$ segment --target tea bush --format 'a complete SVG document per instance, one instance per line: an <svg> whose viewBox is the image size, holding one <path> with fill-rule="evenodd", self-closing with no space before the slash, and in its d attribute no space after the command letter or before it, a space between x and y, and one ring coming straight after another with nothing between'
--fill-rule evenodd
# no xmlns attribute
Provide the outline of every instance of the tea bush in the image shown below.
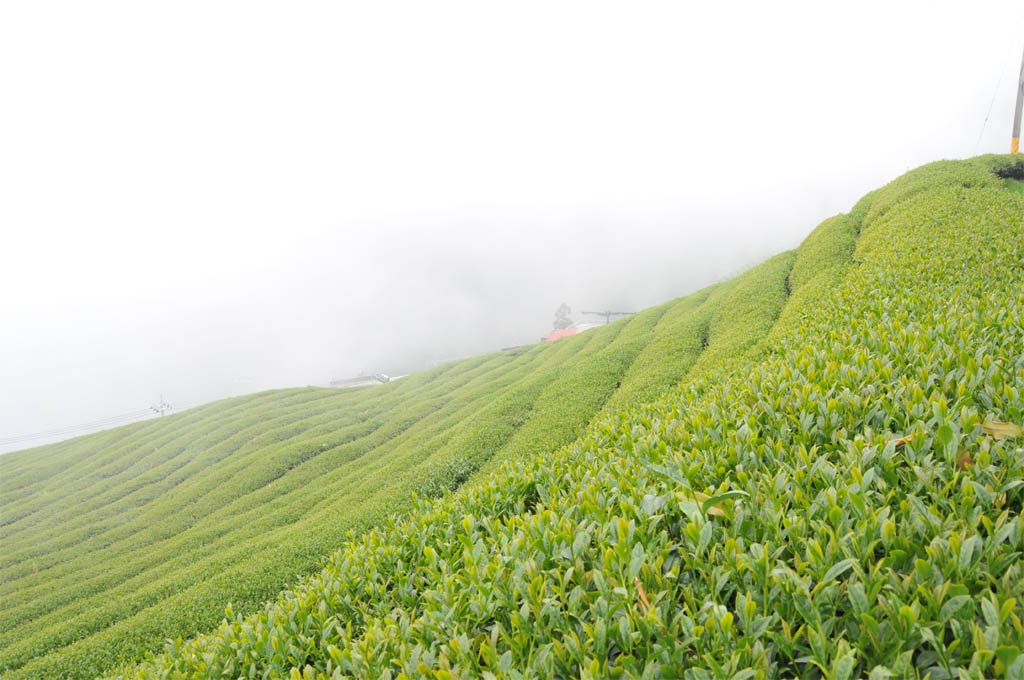
<svg viewBox="0 0 1024 680"><path fill-rule="evenodd" d="M319 573L302 580L252 615L235 613L230 606L217 630L190 640L169 640L163 652L113 676L122 678L1024 678L1024 199L984 176L999 158L927 165L875 193L849 215L859 236L849 265L825 265L796 278L802 291L824 272L844 271L812 296L814 306L783 314L786 325L760 341L752 352L741 318L762 329L776 316L780 289L795 269L793 253L766 262L741 294L737 285L710 317L708 350L716 343L732 356L693 375L663 398L598 418L575 443L504 465L481 483L422 504L410 514L351 537ZM775 311L730 308L758 292Z"/></svg>
<svg viewBox="0 0 1024 680"><path fill-rule="evenodd" d="M167 417L0 458L0 669L6 678L93 677L119 662L159 648L166 637L190 636L217 626L227 600L240 612L253 611L291 581L316 570L350 531L361 532L414 507L415 499L440 496L472 478L482 478L500 462L536 455L573 441L618 388L638 355L670 331L659 320L682 302L676 301L558 342L459 361L379 387L344 390L284 390L228 400Z"/></svg>

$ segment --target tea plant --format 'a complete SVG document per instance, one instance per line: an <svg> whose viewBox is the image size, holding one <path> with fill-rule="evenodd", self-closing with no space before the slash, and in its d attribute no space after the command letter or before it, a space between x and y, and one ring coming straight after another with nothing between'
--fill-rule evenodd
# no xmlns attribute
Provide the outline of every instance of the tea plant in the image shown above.
<svg viewBox="0 0 1024 680"><path fill-rule="evenodd" d="M598 418L579 440L550 452L503 465L483 482L422 504L416 510L349 539L320 572L299 582L253 615L231 609L218 629L194 639L169 641L162 653L115 675L126 678L413 678L635 677L640 678L1024 678L1024 522L1020 521L1024 480L1024 199L985 177L999 157L926 166L882 189L849 215L858 237L849 262L822 256L822 267L798 276L789 304L813 300L813 307L783 311L781 324L753 349L743 340L725 345L743 353L688 379L661 399ZM799 271L800 249L761 271L767 282ZM848 252L849 225L831 236ZM817 238L807 242L806 256L822 245Z"/></svg>
<svg viewBox="0 0 1024 680"><path fill-rule="evenodd" d="M288 582L316 570L323 558L343 543L349 530L360 532L413 507L414 499L439 496L492 468L492 463L532 455L572 442L616 389L637 354L662 333L657 323L676 303L668 303L631 318L551 344L460 361L377 388L350 390L287 390L229 400L173 416L4 457L0 462L2 502L0 529L0 667L7 677L92 677L118 662L158 648L164 639L213 629L229 599L240 612L255 610Z"/></svg>
<svg viewBox="0 0 1024 680"><path fill-rule="evenodd" d="M558 343L461 361L378 388L345 391L289 390L230 400L182 414L1 458L0 662L5 678L89 677L174 640L140 666L124 665L115 677L436 677L686 677L690 678L1023 677L1022 502L1024 495L1024 351L1024 199L992 172L1010 161L998 156L927 165L868 195L847 214L825 221L800 247L721 285ZM265 605L287 580L296 584Z"/></svg>

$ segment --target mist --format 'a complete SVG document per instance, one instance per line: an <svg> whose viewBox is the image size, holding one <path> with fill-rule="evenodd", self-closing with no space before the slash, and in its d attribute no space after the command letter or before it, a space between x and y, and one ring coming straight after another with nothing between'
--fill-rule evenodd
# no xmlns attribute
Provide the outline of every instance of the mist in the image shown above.
<svg viewBox="0 0 1024 680"><path fill-rule="evenodd" d="M1018 1L973 2L725 4L696 8L684 3L474 3L272 4L5 3L0 10L0 83L7 101L0 115L0 436L0 452L58 440L20 436L140 411L162 398L178 410L219 398L376 372L399 375L458 358L540 340L564 301L579 321L583 310L639 311L726 278L775 253L794 247L825 217L848 210L861 195L925 161L1007 151L1024 16Z"/></svg>

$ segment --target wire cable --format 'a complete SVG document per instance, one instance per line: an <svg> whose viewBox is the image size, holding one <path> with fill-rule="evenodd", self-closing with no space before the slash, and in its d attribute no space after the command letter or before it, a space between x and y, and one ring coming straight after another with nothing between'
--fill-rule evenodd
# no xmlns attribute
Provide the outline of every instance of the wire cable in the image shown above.
<svg viewBox="0 0 1024 680"><path fill-rule="evenodd" d="M59 436L67 434L73 434L80 431L109 427L123 422L140 420L148 415L155 415L151 409L138 410L83 423L27 434L3 438L0 438L0 446L4 446L37 439Z"/></svg>
<svg viewBox="0 0 1024 680"><path fill-rule="evenodd" d="M1000 73L985 117L972 155L977 155L980 145L996 99L1005 73L1006 67L1016 50L1016 45L1015 41L1011 41L1011 46L1000 70ZM1019 29L1024 26L1024 16L1018 24L1018 30L1014 31L1013 35L1019 35Z"/></svg>

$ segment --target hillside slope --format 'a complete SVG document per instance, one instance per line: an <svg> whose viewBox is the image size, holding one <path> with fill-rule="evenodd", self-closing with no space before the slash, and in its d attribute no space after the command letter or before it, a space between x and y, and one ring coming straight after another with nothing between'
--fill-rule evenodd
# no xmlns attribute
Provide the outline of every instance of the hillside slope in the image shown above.
<svg viewBox="0 0 1024 680"><path fill-rule="evenodd" d="M780 256L727 283L568 339L451 363L383 386L342 391L319 389L283 390L223 401L178 414L0 458L0 667L4 678L93 677L120 662L160 648L165 638L189 637L218 625L227 601L240 613L253 611L291 582L312 571L353 532L359 533L413 507L413 497L436 497L455 488L475 473L479 479L502 462L541 454L573 441L607 403L654 398L699 365L706 368L745 351L765 333L782 310L791 254ZM734 315L743 306L752 310L750 317Z"/></svg>
<svg viewBox="0 0 1024 680"><path fill-rule="evenodd" d="M1024 676L1023 450L1019 436L1024 413L1024 197L990 172L1010 159L984 158L923 166L864 198L848 215L825 222L797 251L751 271L756 284L713 290L684 313L708 318L696 346L681 340L670 352L693 366L683 384L655 402L600 416L579 440L548 453L506 464L486 479L347 542L320 572L281 594L254 616L233 613L214 633L169 644L166 652L118 677L332 677L395 678L546 677L836 678ZM775 326L757 305L745 306L746 294L769 290L783 270L787 304ZM664 376L631 388L639 395L673 379ZM699 312L712 295L737 306ZM712 345L729 355L713 361Z"/></svg>

